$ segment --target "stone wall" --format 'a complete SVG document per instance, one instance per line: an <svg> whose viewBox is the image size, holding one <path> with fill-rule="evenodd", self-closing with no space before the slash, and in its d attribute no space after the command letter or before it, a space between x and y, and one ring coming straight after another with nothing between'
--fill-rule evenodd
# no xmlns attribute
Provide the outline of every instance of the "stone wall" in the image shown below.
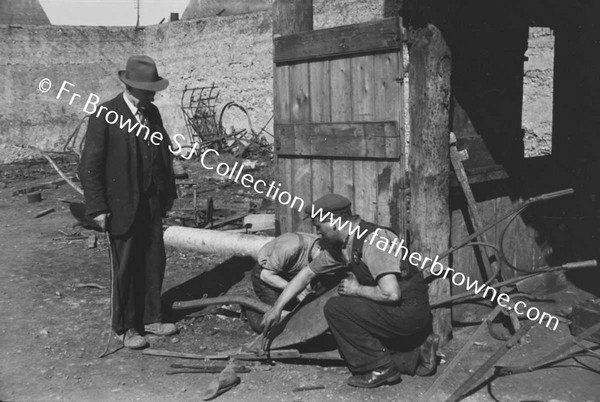
<svg viewBox="0 0 600 402"><path fill-rule="evenodd" d="M524 64L524 82L522 126L525 132L525 156L530 157L551 154L553 98L554 56L554 36L552 30L548 28L530 28L529 46L525 55L527 59Z"/></svg>
<svg viewBox="0 0 600 402"><path fill-rule="evenodd" d="M272 69L271 16L269 11L249 14L182 21L151 26L138 30L132 27L55 26L38 27L25 25L18 27L0 26L0 53L4 56L0 62L0 94L3 106L0 110L0 164L33 155L13 145L35 145L44 149L59 150L84 114L82 110L87 96L93 92L105 102L123 89L116 72L123 68L129 54L147 53L156 60L160 74L170 80L171 86L157 96L156 103L161 110L166 127L170 132L186 134L185 122L180 108L182 92L185 86L196 87L214 84L221 90L217 112L229 101L236 101L247 109L256 131L266 124L268 132L272 132L272 123L267 124L272 114ZM525 65L524 112L523 125L527 133L530 154L545 152L550 138L553 43L550 32L532 29L528 61ZM383 0L360 1L356 0L314 0L314 28L318 29L382 18ZM68 90L82 95L69 106L70 94L63 94L59 100L56 96L63 79L75 84ZM38 91L38 83L43 78L49 78L54 85L48 93ZM242 114L232 113L233 125L246 127Z"/></svg>
<svg viewBox="0 0 600 402"><path fill-rule="evenodd" d="M61 83L65 80L76 86L68 88L85 98L93 92L106 101L121 88L116 72L123 67L127 55L139 52L143 47L143 34L131 28L82 27L66 26L0 26L0 52L3 56L0 65L0 86L2 105L0 112L0 144L33 145L46 149L58 150L75 127L79 119L83 116L82 109L84 102L78 98L69 106L69 93L56 100ZM0 150L0 162L27 155L5 145ZM43 94L38 88L38 84L42 78L48 78L52 84L49 92Z"/></svg>
<svg viewBox="0 0 600 402"><path fill-rule="evenodd" d="M124 67L127 57L132 54L145 53L156 59L160 74L171 81L169 88L157 96L156 103L161 110L165 124L170 133L186 133L185 124L180 107L182 90L185 86L194 87L214 84L220 88L220 100L217 110L230 101L237 101L249 111L255 128L259 129L268 122L272 115L272 73L271 16L269 11L235 16L216 17L150 26L140 30L130 27L55 26L39 27L26 25L15 27L0 25L0 53L4 56L0 62L0 94L3 104L0 114L0 164L35 155L30 151L23 150L14 145L35 145L48 150L59 150L84 114L82 110L89 93L97 94L104 102L123 89L116 72ZM381 18L382 0L357 1L336 1L315 0L315 29ZM68 90L82 95L69 106L70 94L64 93L59 100L56 96L63 80L75 84ZM38 91L38 82L44 78L50 79L53 85L48 93ZM245 124L243 116L234 113L234 124ZM267 129L272 133L272 122Z"/></svg>

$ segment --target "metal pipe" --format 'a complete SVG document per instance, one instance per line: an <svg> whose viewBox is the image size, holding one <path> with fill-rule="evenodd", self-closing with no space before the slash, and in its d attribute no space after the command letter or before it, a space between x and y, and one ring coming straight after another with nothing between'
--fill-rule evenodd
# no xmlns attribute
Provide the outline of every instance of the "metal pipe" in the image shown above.
<svg viewBox="0 0 600 402"><path fill-rule="evenodd" d="M261 236L248 234L227 232L214 230L200 229L177 226L171 226L166 229L164 233L164 243L168 246L193 250L203 253L228 254L239 256L248 256L257 259L257 254L261 247L275 238L270 236Z"/></svg>

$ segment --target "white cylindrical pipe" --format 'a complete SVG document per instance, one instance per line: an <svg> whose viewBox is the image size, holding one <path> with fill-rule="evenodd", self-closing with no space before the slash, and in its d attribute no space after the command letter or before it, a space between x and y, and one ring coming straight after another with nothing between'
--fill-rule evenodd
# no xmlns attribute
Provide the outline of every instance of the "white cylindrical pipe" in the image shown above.
<svg viewBox="0 0 600 402"><path fill-rule="evenodd" d="M197 251L201 253L229 254L239 256L249 256L257 259L257 254L261 247L274 238L270 236L260 236L248 234L232 233L215 230L200 229L177 226L169 226L164 233L164 239L165 245Z"/></svg>

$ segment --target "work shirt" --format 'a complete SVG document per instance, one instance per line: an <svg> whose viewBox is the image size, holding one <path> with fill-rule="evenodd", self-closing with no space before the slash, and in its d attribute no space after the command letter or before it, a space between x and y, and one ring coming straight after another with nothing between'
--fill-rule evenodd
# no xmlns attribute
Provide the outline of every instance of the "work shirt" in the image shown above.
<svg viewBox="0 0 600 402"><path fill-rule="evenodd" d="M427 302L427 286L424 282L421 272L417 272L406 280L401 277L401 264L408 264L407 257L408 251L405 241L388 229L382 228L379 232L373 232L367 235L363 243L361 260L367 267L374 281L377 282L380 277L387 274L396 274L402 294L402 299L416 299L420 302ZM322 274L338 270L350 270L350 265L352 261L352 252L356 235L350 235L345 245L336 247L328 246L309 264L309 268L316 274ZM353 227L361 223L360 216L355 216L352 221ZM372 284L363 283L359 280L360 285L372 286ZM361 233L365 230L361 228L354 233Z"/></svg>
<svg viewBox="0 0 600 402"><path fill-rule="evenodd" d="M400 275L400 264L403 253L399 253L397 257L394 255L398 246L394 246L389 254L390 246L395 239L395 244L400 244L400 238L390 230L382 228L377 234L373 233L367 235L362 248L362 259L368 267L375 281L382 275L391 273ZM331 272L340 269L346 269L351 260L353 247L355 239L355 235L350 235L346 244L341 247L327 247L325 252L319 254L309 265L310 269L316 274L321 274ZM353 227L359 224L360 220L353 220ZM357 233L363 232L362 228Z"/></svg>
<svg viewBox="0 0 600 402"><path fill-rule="evenodd" d="M269 242L259 250L257 261L262 268L274 272L288 280L295 276L303 267L309 264L309 257L314 246L319 248L319 237L313 234L303 233L286 233Z"/></svg>

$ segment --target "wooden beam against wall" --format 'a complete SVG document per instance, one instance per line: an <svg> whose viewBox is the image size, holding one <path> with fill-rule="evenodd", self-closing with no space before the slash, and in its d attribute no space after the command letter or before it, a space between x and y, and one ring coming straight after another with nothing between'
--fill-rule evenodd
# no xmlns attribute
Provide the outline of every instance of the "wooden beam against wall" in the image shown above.
<svg viewBox="0 0 600 402"><path fill-rule="evenodd" d="M449 159L449 118L451 59L450 51L440 31L433 24L425 27L412 29L409 36L409 102L410 124L410 148L409 155L411 200L410 205L410 236L411 250L419 252L422 256L433 259L449 246L450 232L449 183L450 164ZM433 331L441 336L442 344L448 341L452 331L450 309L436 309L433 313ZM451 295L449 279L437 278L430 285L430 301Z"/></svg>
<svg viewBox="0 0 600 402"><path fill-rule="evenodd" d="M396 160L400 158L401 138L398 134L397 123L393 121L383 122L316 123L275 124L275 132L278 138L276 145L278 155L318 157L327 157L344 159L355 158L387 159Z"/></svg>
<svg viewBox="0 0 600 402"><path fill-rule="evenodd" d="M273 4L273 36L292 34L313 30L313 0L275 0Z"/></svg>
<svg viewBox="0 0 600 402"><path fill-rule="evenodd" d="M275 64L279 64L313 60L328 59L336 57L346 57L398 50L402 48L401 36L396 18L388 18L383 20L371 21L363 23L323 29L309 33L287 35L275 38L273 51Z"/></svg>

